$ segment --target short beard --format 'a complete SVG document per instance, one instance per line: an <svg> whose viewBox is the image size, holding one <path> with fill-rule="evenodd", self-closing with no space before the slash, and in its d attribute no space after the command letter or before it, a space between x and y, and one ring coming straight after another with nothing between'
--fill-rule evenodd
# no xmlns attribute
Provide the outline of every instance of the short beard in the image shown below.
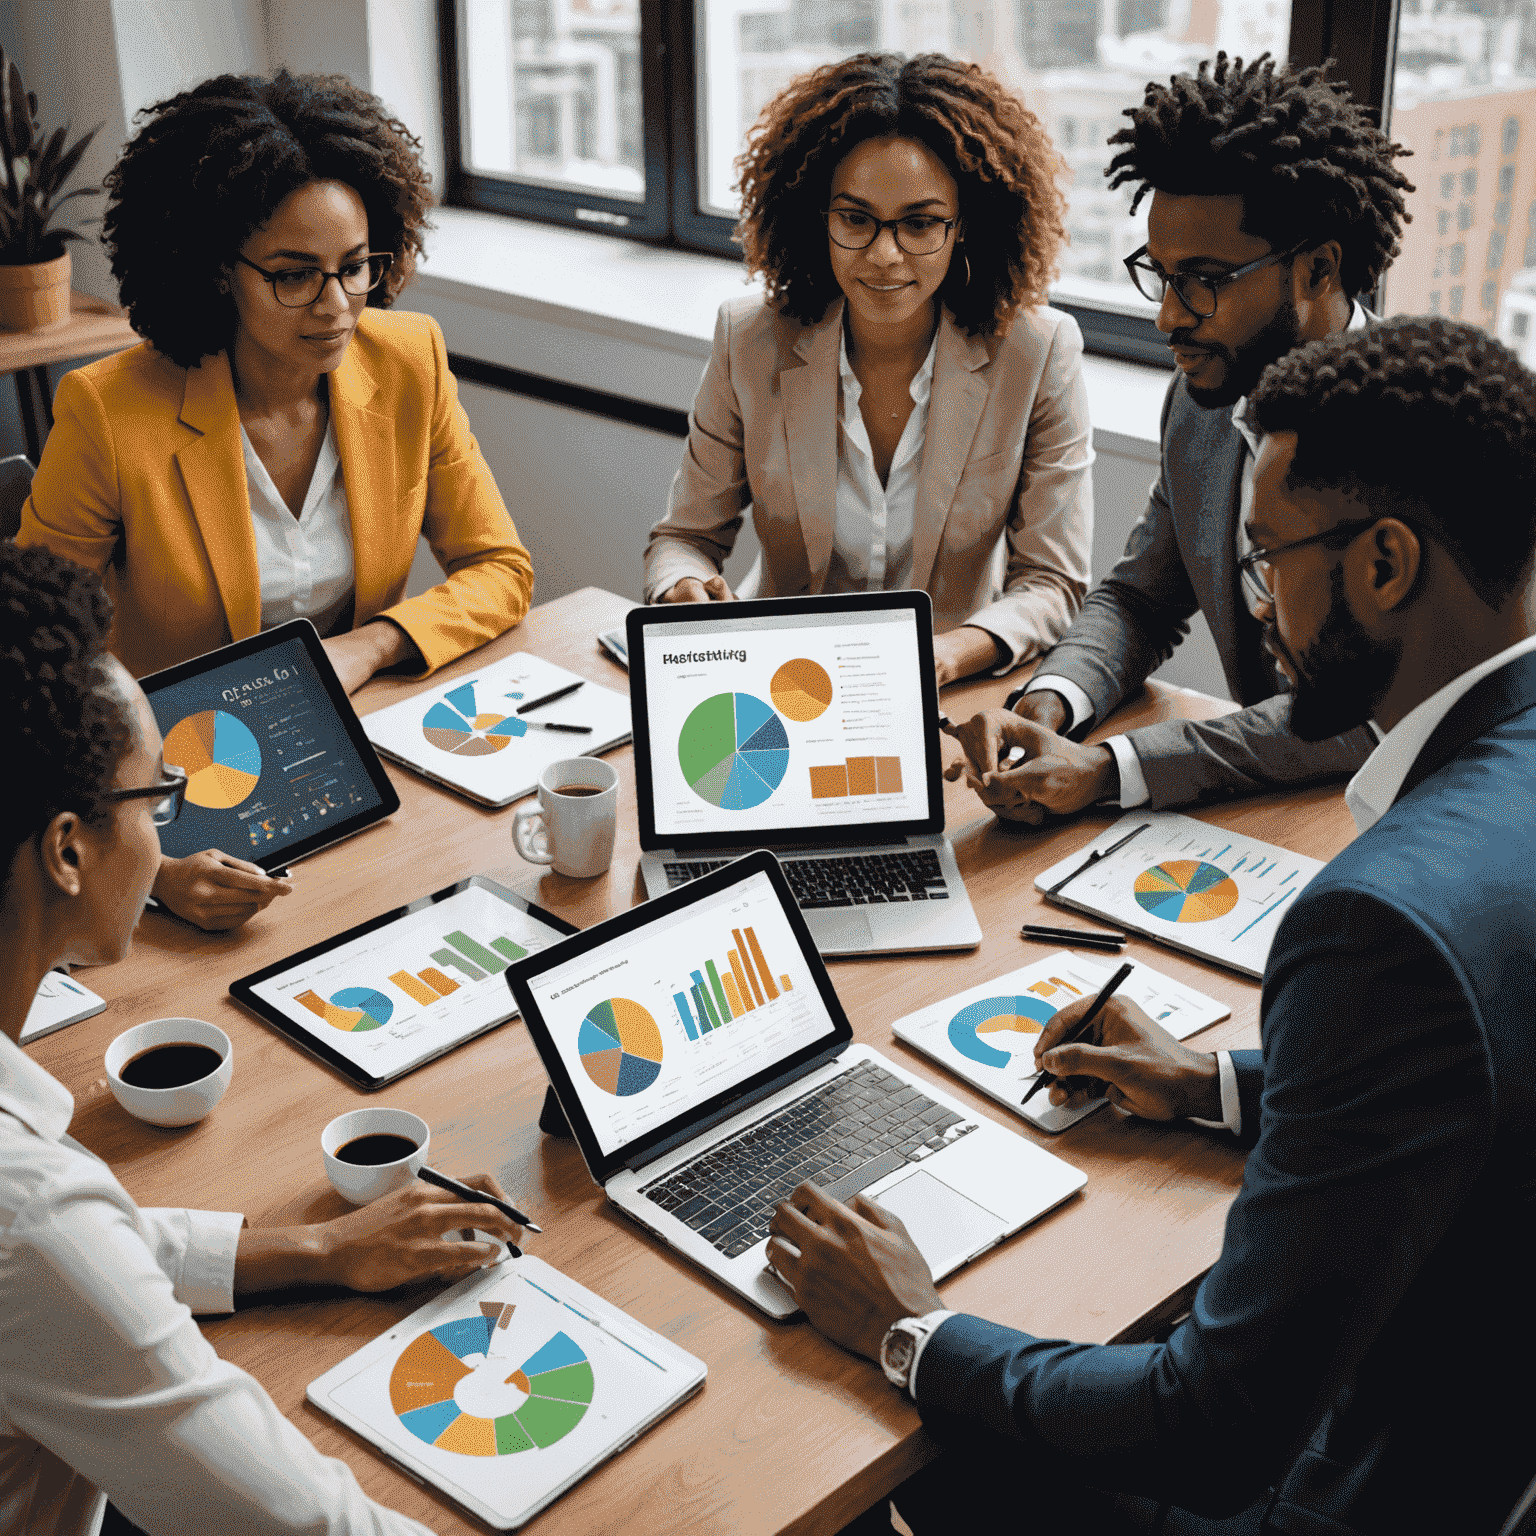
<svg viewBox="0 0 1536 1536"><path fill-rule="evenodd" d="M1375 643L1350 612L1344 594L1342 562L1330 572L1330 608L1313 641L1299 657L1291 655L1273 627L1267 632L1267 644L1286 657L1297 677L1292 696L1289 729L1302 741L1315 742L1341 735L1372 720L1397 674L1402 652L1402 641Z"/></svg>
<svg viewBox="0 0 1536 1536"><path fill-rule="evenodd" d="M1223 383L1215 389L1200 389L1187 384L1189 396L1196 405L1204 409L1230 407L1250 393L1267 367L1296 348L1301 342L1299 321L1294 304L1287 300L1263 328L1237 350L1223 348L1216 354L1223 357L1227 365Z"/></svg>

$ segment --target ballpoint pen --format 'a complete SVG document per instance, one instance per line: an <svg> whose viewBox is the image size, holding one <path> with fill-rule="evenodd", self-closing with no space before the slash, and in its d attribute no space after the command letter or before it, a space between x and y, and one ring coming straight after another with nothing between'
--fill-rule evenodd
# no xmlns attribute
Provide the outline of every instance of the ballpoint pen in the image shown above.
<svg viewBox="0 0 1536 1536"><path fill-rule="evenodd" d="M506 1202L440 1173L431 1167L423 1165L416 1174L422 1180L455 1195L468 1202L488 1204L499 1210L509 1218L533 1233L542 1233L542 1228L515 1207Z"/></svg>
<svg viewBox="0 0 1536 1536"><path fill-rule="evenodd" d="M1119 951L1126 942L1126 935L1106 932L1067 929L1027 924L1020 929L1021 938L1049 944L1067 944Z"/></svg>
<svg viewBox="0 0 1536 1536"><path fill-rule="evenodd" d="M1115 973L1097 995L1076 1027L1059 1045L1077 1043L1084 1039L1108 1001L1134 968L1132 962L1125 962ZM1046 1088L1060 1080L1048 1071L1042 1071L1031 1088L1021 1101L1021 1107L1027 1104L1042 1088Z"/></svg>
<svg viewBox="0 0 1536 1536"><path fill-rule="evenodd" d="M526 720L522 722L526 727L575 734L592 734L592 726L564 723Z"/></svg>
<svg viewBox="0 0 1536 1536"><path fill-rule="evenodd" d="M558 689L520 706L515 711L516 715L521 716L543 705L563 697L575 691L584 685L584 680L577 681Z"/></svg>
<svg viewBox="0 0 1536 1536"><path fill-rule="evenodd" d="M1108 848L1093 852L1082 864L1060 880L1046 892L1048 897L1055 897L1068 883L1076 878L1097 862L1112 855L1141 833L1149 829L1151 823L1142 823Z"/></svg>

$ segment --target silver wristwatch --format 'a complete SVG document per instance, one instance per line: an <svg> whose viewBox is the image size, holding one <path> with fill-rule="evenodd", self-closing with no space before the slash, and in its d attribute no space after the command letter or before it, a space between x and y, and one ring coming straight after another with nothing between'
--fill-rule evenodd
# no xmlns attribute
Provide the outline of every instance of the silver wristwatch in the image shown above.
<svg viewBox="0 0 1536 1536"><path fill-rule="evenodd" d="M879 1362L886 1377L894 1386L903 1391L908 1389L913 1363L919 1344L935 1330L936 1324L929 1322L927 1318L907 1317L897 1321L886 1332L880 1348Z"/></svg>

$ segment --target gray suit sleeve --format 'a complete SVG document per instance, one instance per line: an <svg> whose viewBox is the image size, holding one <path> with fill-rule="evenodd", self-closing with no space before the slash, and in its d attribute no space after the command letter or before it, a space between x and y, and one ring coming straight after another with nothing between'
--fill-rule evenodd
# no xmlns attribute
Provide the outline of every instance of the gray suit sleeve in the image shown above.
<svg viewBox="0 0 1536 1536"><path fill-rule="evenodd" d="M1289 732L1290 695L1281 694L1234 713L1205 721L1169 720L1129 732L1126 738L1137 753L1150 797L1148 807L1156 810L1333 779L1355 773L1377 745L1368 726L1316 743L1304 742Z"/></svg>
<svg viewBox="0 0 1536 1536"><path fill-rule="evenodd" d="M1089 596L1069 632L1038 664L1039 675L1056 674L1079 685L1094 705L1094 720L1077 722L1071 734L1078 739L1132 694L1189 633L1189 620L1199 605L1177 541L1162 468L1150 491L1149 504L1133 529L1124 554L1106 578ZM1160 440L1165 438L1173 390L1172 384L1163 406Z"/></svg>

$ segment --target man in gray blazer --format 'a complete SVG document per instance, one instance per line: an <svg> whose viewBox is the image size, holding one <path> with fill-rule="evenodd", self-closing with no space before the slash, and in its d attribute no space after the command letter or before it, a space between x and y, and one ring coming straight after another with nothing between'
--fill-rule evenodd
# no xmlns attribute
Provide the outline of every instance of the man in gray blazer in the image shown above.
<svg viewBox="0 0 1536 1536"><path fill-rule="evenodd" d="M1398 251L1408 181L1392 164L1404 151L1373 126L1359 105L1320 69L1277 66L1265 56L1248 66L1219 54L1216 64L1147 88L1145 102L1109 143L1124 146L1108 168L1112 186L1136 184L1133 210L1149 192L1148 243L1126 261L1140 291L1161 304L1157 319L1178 364L1161 413L1161 472L1120 562L1090 595L1070 631L1042 659L1030 683L958 729L968 760L953 765L1001 817L1033 823L1105 799L1160 808L1351 774L1376 745L1366 726L1315 744L1290 734L1290 700L1263 649L1241 567L1255 451L1245 398L1266 366L1305 342L1364 325L1370 317L1360 302ZM1165 721L1087 748L1078 743L1173 653L1197 608L1206 615L1238 712L1213 721ZM1023 748L1024 762L1000 768L1014 746Z"/></svg>

